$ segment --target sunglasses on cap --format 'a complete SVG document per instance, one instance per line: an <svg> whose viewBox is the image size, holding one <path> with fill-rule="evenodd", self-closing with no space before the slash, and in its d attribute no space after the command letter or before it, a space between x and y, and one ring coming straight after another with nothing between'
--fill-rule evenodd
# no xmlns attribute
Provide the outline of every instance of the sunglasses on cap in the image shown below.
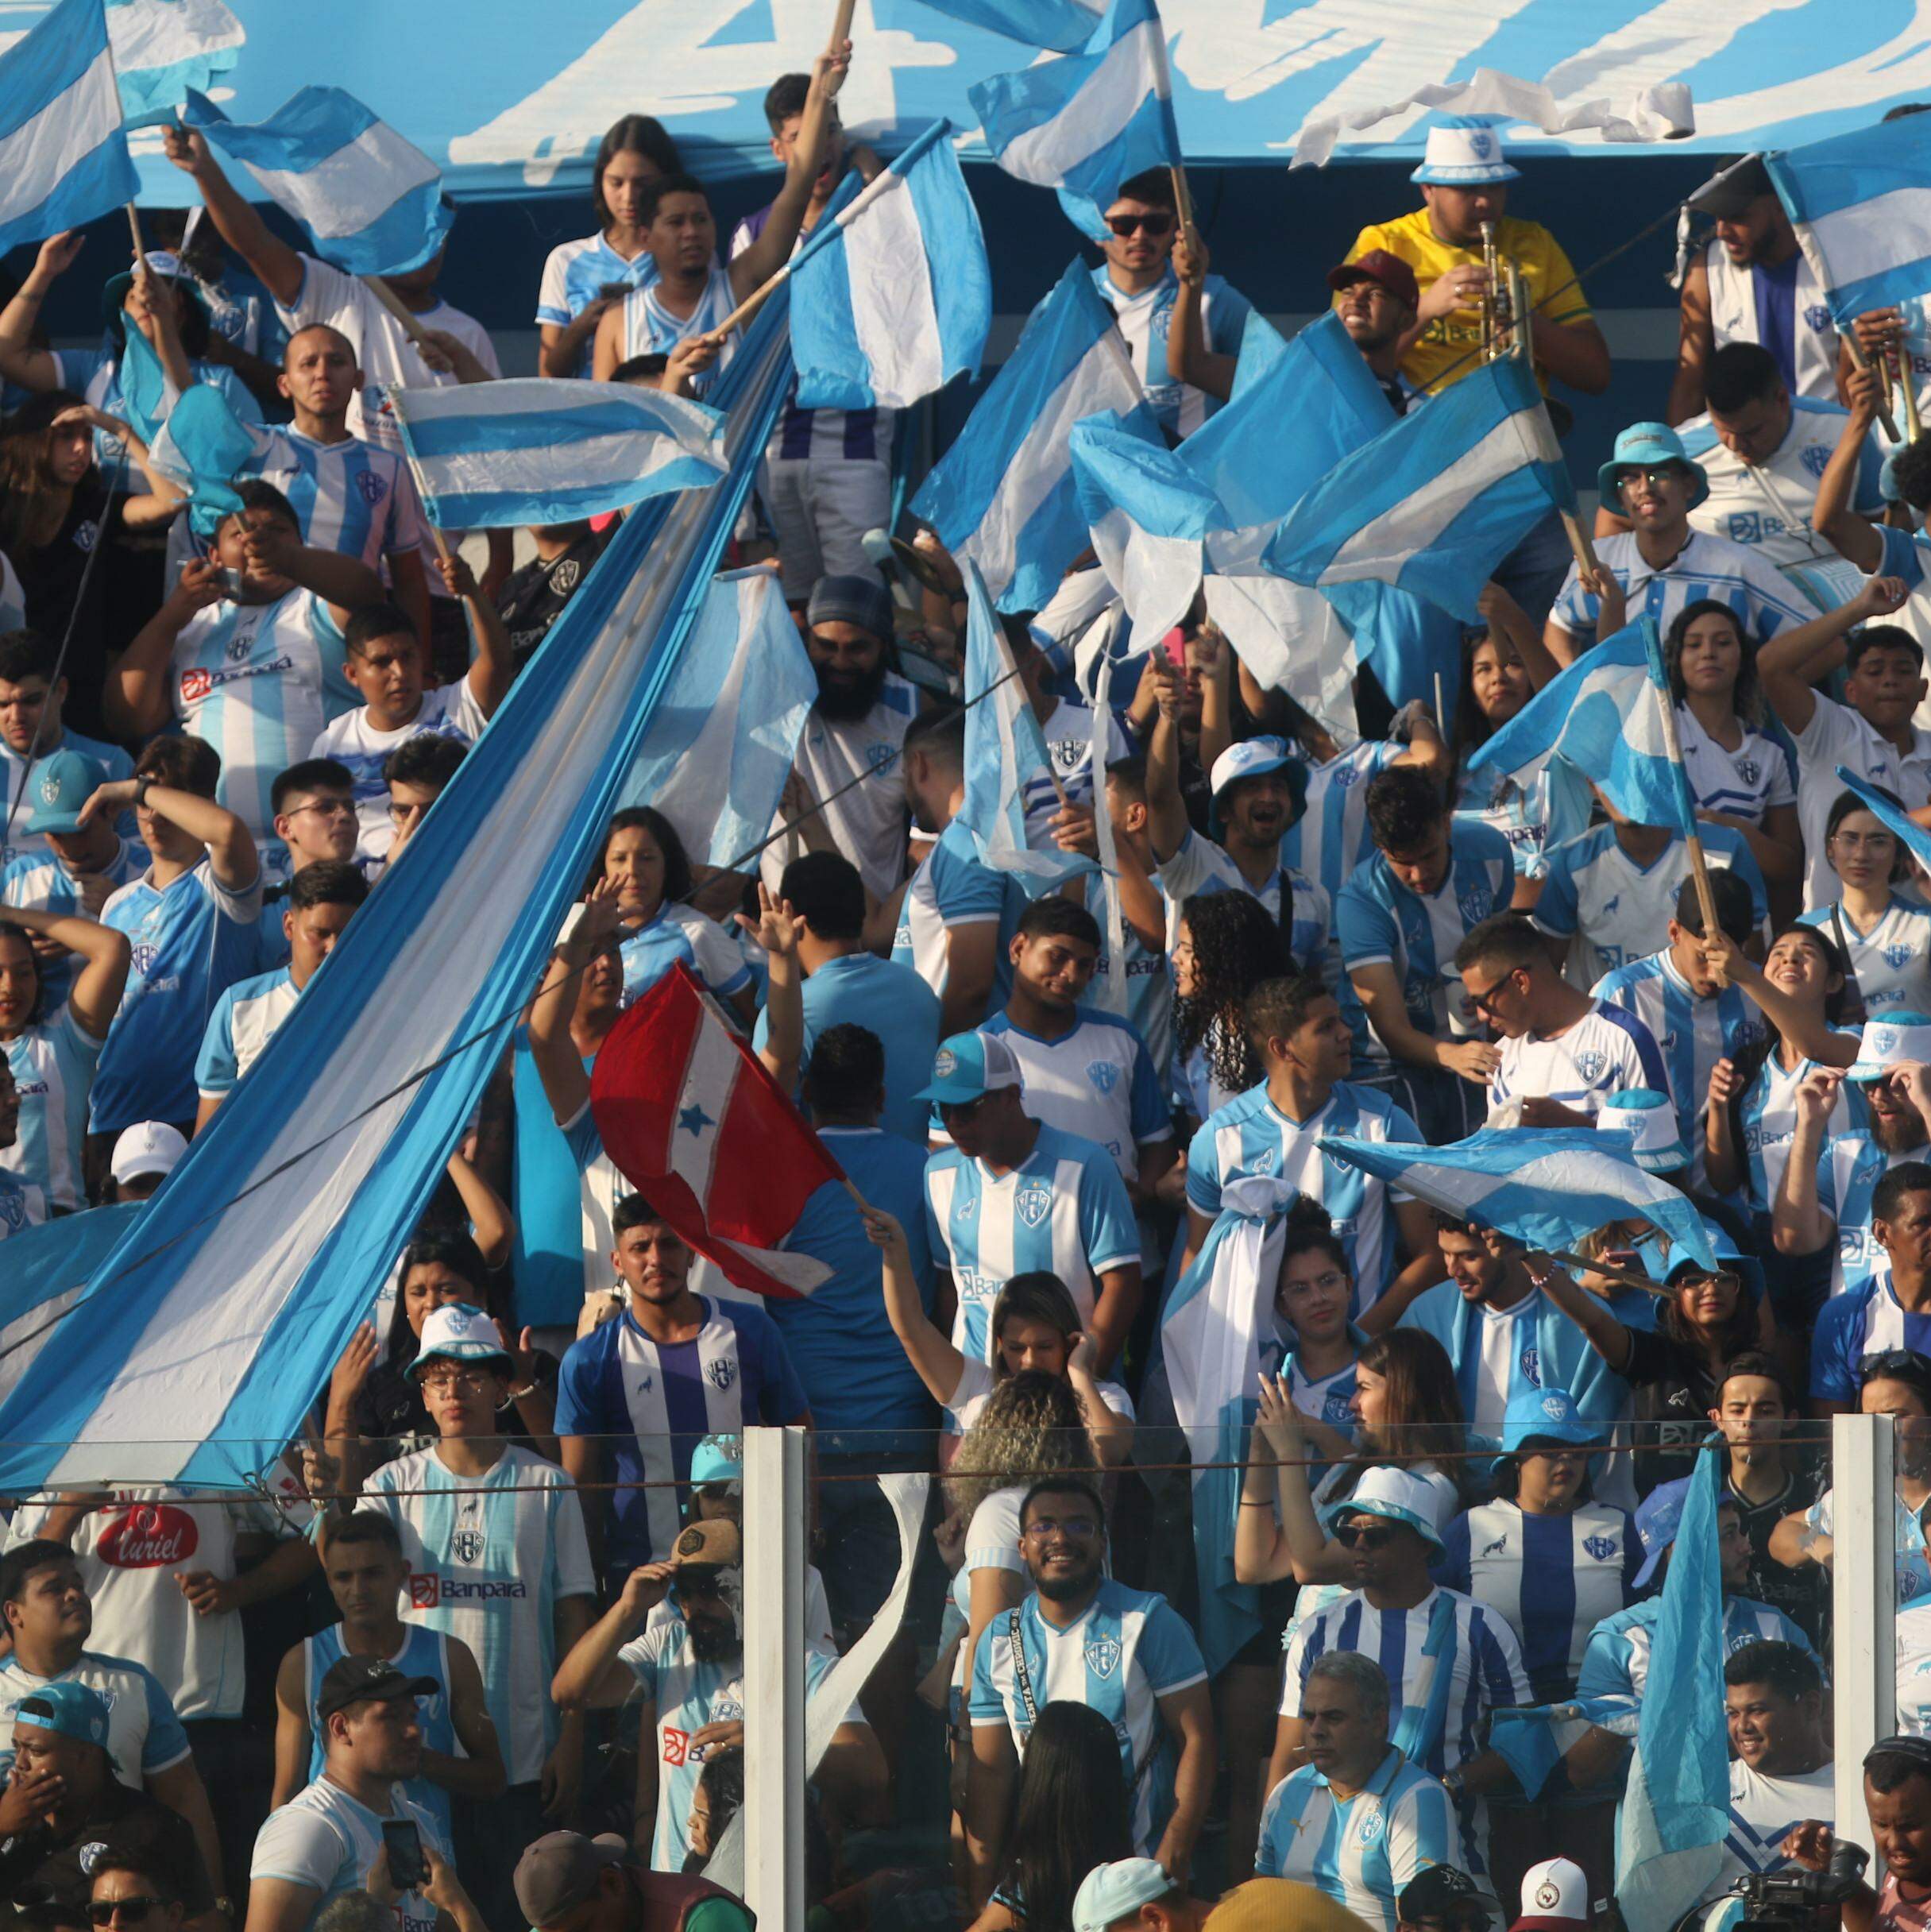
<svg viewBox="0 0 1931 1932"><path fill-rule="evenodd" d="M1898 1378L1931 1385L1931 1358L1917 1350L1899 1347L1865 1354L1859 1363L1859 1378L1861 1381L1877 1378Z"/></svg>
<svg viewBox="0 0 1931 1932"><path fill-rule="evenodd" d="M1106 217L1107 226L1114 235L1124 238L1143 230L1151 238L1158 238L1171 232L1175 225L1175 216L1168 211L1153 210L1140 214Z"/></svg>

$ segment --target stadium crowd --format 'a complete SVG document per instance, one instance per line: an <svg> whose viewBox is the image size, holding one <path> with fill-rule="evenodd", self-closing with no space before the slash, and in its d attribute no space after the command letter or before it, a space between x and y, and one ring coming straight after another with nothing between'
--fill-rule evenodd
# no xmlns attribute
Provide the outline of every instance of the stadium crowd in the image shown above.
<svg viewBox="0 0 1931 1932"><path fill-rule="evenodd" d="M646 804L612 821L446 1184L259 1497L74 1490L12 1499L0 1582L0 1923L152 1932L727 1932L746 1908L702 1876L743 1794L742 1431L801 1423L814 1432L813 1565L800 1609L814 1687L893 1590L898 1538L878 1474L938 1470L911 1615L841 1715L812 1781L811 1926L1033 1931L1355 1926L1381 1932L1612 1925L1616 1811L1660 1598L1698 1453L1719 1461L1731 1827L1712 1902L1745 1873L1827 1862L1832 1823L1828 1610L1833 1497L1817 1419L1857 1410L1898 1418L1897 1738L1867 1767L1871 1830L1889 1862L1844 1922L1916 1932L1931 1919L1931 900L1898 834L1842 780L1844 769L1931 828L1920 525L1931 439L1892 446L1768 181L1732 168L1699 205L1715 222L1682 281L1682 344L1659 415L1601 451L1593 561L1552 514L1498 568L1435 706L1395 706L1365 669L1349 720L1315 717L1257 674L1199 608L1122 677L1130 701L1096 734L1071 647L1111 588L1089 557L1041 611L1005 620L1005 643L1051 755L1057 848L1097 856L1103 821L1117 871L1029 897L961 818L965 601L957 563L929 530L879 563L867 535L892 520L890 411L786 408L733 562L769 558L817 676L773 843L740 874L693 864L691 829ZM597 566L611 519L481 535L448 555L431 535L389 416L364 384L488 382L500 365L486 332L437 292L439 261L393 279L423 339L238 194L199 133L171 128L184 209L106 290L98 347L50 346L38 313L79 238L44 242L0 309L0 1237L169 1185ZM594 228L552 254L537 297L542 371L702 396L734 341L716 327L821 217L867 149L846 143L829 102L840 59L770 91L776 196L720 247L706 190L656 122L630 116L595 157ZM807 1299L761 1300L724 1283L603 1151L587 1072L620 1014L681 966L696 976L816 1129L863 1198L828 1185L787 1243L829 1277ZM1431 133L1416 202L1367 229L1325 280L1348 336L1396 412L1479 367L1485 242L1516 264L1536 373L1555 392L1601 392L1610 351L1558 242L1491 129ZM1485 1125L1624 1131L1704 1219L1714 1268L1642 1223L1602 1227L1581 1258L1529 1249L1337 1159L1322 1138L1447 1143ZM1470 777L1476 752L1595 641L1647 613L1663 636L1683 759L1710 871L1700 893L1688 840L1598 800L1593 824L1549 838L1554 779ZM1210 422L1230 393L1249 305L1184 233L1164 172L1127 181L1106 210L1095 288L1172 441ZM183 390L213 384L266 450L204 540L127 417L123 357L137 330ZM1260 1384L1163 1316L1189 1270L1245 1267ZM1509 1708L1589 1710L1536 1790L1491 1740ZM1252 1421L1225 1509L1184 1474L1215 1443L1184 1425L1236 1401ZM1861 348L1931 371L1922 317L1860 318Z"/></svg>

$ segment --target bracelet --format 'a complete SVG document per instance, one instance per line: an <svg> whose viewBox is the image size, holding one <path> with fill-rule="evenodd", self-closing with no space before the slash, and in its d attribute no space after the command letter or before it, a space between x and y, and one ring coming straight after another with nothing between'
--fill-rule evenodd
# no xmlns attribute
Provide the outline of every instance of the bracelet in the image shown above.
<svg viewBox="0 0 1931 1932"><path fill-rule="evenodd" d="M1242 1496L1239 1500L1239 1507L1245 1508L1270 1509L1273 1506L1273 1499L1265 1497L1253 1500Z"/></svg>
<svg viewBox="0 0 1931 1932"><path fill-rule="evenodd" d="M514 1388L508 1392L506 1401L510 1402L521 1401L535 1393L539 1385L536 1381L533 1380L520 1388Z"/></svg>
<svg viewBox="0 0 1931 1932"><path fill-rule="evenodd" d="M149 793L153 782L153 779L145 776L136 779L133 802L137 807L145 807Z"/></svg>

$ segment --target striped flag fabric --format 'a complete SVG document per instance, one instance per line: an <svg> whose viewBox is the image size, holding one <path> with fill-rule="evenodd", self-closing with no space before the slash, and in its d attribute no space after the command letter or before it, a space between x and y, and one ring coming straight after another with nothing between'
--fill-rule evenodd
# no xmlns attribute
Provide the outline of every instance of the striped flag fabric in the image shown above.
<svg viewBox="0 0 1931 1932"><path fill-rule="evenodd" d="M793 271L794 354L801 408L907 408L960 375L978 374L992 315L991 280L981 225L950 140L951 123L942 120L928 129L825 227L825 245L816 237Z"/></svg>
<svg viewBox="0 0 1931 1932"><path fill-rule="evenodd" d="M388 388L370 398L372 409L386 400L395 417L426 516L433 525L450 530L560 524L615 511L666 493L709 488L726 473L724 419L715 408L653 388L573 379L514 378L465 385Z"/></svg>
<svg viewBox="0 0 1931 1932"><path fill-rule="evenodd" d="M210 537L222 519L242 508L234 481L260 462L269 442L266 434L238 419L223 392L210 383L193 384L172 407L153 439L149 458L155 469L189 493L191 526L199 536ZM129 330L128 361L133 361L140 335Z"/></svg>
<svg viewBox="0 0 1931 1932"><path fill-rule="evenodd" d="M1662 708L1671 701L1655 623L1646 616L1578 659L1478 749L1469 768L1508 776L1526 787L1556 758L1593 781L1616 810L1639 825L1667 826L1686 837L1696 831L1695 807L1682 766L1668 755Z"/></svg>
<svg viewBox="0 0 1931 1932"><path fill-rule="evenodd" d="M1833 319L1841 330L1868 310L1900 304L1931 291L1931 129L1920 115L1907 115L1764 157L1771 181L1821 284Z"/></svg>
<svg viewBox="0 0 1931 1932"><path fill-rule="evenodd" d="M127 149L122 110L101 0L62 0L0 57L0 252L79 226L135 198L139 184Z"/></svg>
<svg viewBox="0 0 1931 1932"><path fill-rule="evenodd" d="M1477 597L1503 556L1553 508L1573 508L1574 497L1532 372L1525 359L1507 357L1482 366L1342 460L1300 501L1267 547L1266 566L1296 582L1325 589L1373 580L1413 591L1459 619L1478 620Z"/></svg>
<svg viewBox="0 0 1931 1932"><path fill-rule="evenodd" d="M999 610L1037 610L1049 602L1068 566L1089 544L1072 469L1068 438L1075 423L1100 414L1116 419L1126 432L1154 444L1163 441L1110 311L1094 288L1089 272L1076 260L1029 323L1017 347L982 395L960 435L927 477L910 505L913 514L931 525L954 557L975 564Z"/></svg>
<svg viewBox="0 0 1931 1932"><path fill-rule="evenodd" d="M1104 10L1104 0L925 0L925 3L949 17L1030 45L1061 52L1074 52L1085 45Z"/></svg>
<svg viewBox="0 0 1931 1932"><path fill-rule="evenodd" d="M122 104L129 126L170 120L191 90L203 91L234 66L247 35L241 22L222 0L106 0L106 17Z"/></svg>
<svg viewBox="0 0 1931 1932"><path fill-rule="evenodd" d="M1921 866L1931 870L1931 833L1916 823L1894 798L1889 798L1867 780L1840 765L1836 767L1836 775L1846 789L1853 794L1906 848Z"/></svg>
<svg viewBox="0 0 1931 1932"><path fill-rule="evenodd" d="M780 1248L817 1188L845 1177L825 1145L683 963L678 963L623 1014L597 1053L591 1076L591 1111L605 1150L620 1171L651 1202L685 1242L715 1262L735 1285L778 1298L799 1298L830 1276L828 1264Z"/></svg>
<svg viewBox="0 0 1931 1932"><path fill-rule="evenodd" d="M243 164L263 191L305 230L319 255L345 272L357 275L404 272L427 261L443 245L454 215L442 196L440 172L431 159L343 89L307 86L292 96L267 120L253 125L234 122L199 91L188 89L180 118L226 155Z"/></svg>
<svg viewBox="0 0 1931 1932"><path fill-rule="evenodd" d="M1438 1146L1366 1142L1326 1135L1317 1142L1322 1153L1396 1184L1429 1204L1496 1230L1535 1249L1564 1251L1600 1227L1636 1215L1648 1221L1705 1267L1715 1267L1715 1256L1701 1218L1680 1191L1636 1165L1629 1135L1609 1129L1487 1128L1460 1142Z"/></svg>

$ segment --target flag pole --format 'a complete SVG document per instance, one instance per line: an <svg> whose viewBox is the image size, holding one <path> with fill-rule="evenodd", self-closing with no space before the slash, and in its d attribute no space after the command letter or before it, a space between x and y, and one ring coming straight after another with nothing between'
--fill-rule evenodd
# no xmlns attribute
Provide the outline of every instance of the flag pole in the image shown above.
<svg viewBox="0 0 1931 1932"><path fill-rule="evenodd" d="M1902 338L1894 348L1902 407L1902 423L1906 442L1916 442L1922 432L1913 358Z"/></svg>
<svg viewBox="0 0 1931 1932"><path fill-rule="evenodd" d="M1706 942L1720 930L1705 851L1693 811L1686 838ZM1666 686L1655 687L1666 752L1682 779L1685 794L1693 801L1684 768L1678 730L1672 697Z"/></svg>
<svg viewBox="0 0 1931 1932"><path fill-rule="evenodd" d="M450 559L451 553L442 528L429 518L425 507L423 520L439 559L446 564ZM388 388L384 393L390 409L396 415L400 432L406 419L398 399L400 385ZM372 288L388 295L398 308L401 306L380 277L372 276L364 278ZM413 460L409 458L405 439L404 454L419 497L423 495Z"/></svg>
<svg viewBox="0 0 1931 1932"><path fill-rule="evenodd" d="M137 269L145 263L145 249L136 204L131 201L125 205L133 243L134 263Z"/></svg>
<svg viewBox="0 0 1931 1932"><path fill-rule="evenodd" d="M1898 425L1889 406L1881 380L1876 402L1875 415L1887 438L1894 443L1902 441ZM1854 366L1861 371L1869 373L1873 369L1869 357L1857 339L1854 326L1843 332L1841 338Z"/></svg>

